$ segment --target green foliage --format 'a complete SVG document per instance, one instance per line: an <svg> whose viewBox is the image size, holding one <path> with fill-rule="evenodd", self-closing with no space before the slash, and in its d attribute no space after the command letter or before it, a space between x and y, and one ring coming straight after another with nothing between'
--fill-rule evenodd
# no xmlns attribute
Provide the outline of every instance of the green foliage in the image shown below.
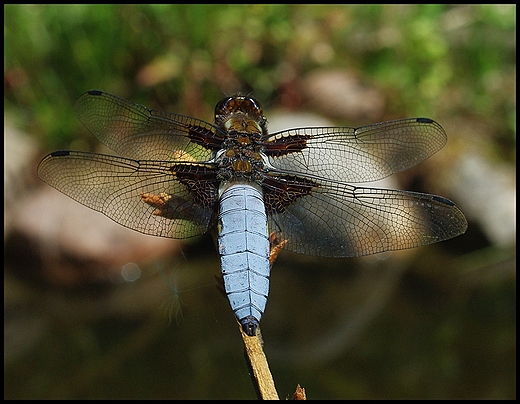
<svg viewBox="0 0 520 404"><path fill-rule="evenodd" d="M268 106L291 80L299 80L315 68L339 68L357 73L366 81L384 90L390 98L389 111L401 116L416 115L438 116L463 114L506 124L497 131L513 133L515 117L514 91L516 55L514 6L497 6L399 5L393 6L225 5L10 5L4 7L5 58L4 73L6 107L31 131L43 134L55 145L65 145L77 136L79 126L72 112L73 102L86 90L98 88L150 105L185 113L198 113L201 118L211 119L212 107L224 92L252 92Z"/></svg>

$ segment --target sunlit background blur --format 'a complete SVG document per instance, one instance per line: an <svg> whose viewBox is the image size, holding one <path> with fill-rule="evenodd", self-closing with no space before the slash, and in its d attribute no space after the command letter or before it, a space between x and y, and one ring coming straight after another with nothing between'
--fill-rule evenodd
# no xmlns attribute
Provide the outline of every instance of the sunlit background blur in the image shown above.
<svg viewBox="0 0 520 404"><path fill-rule="evenodd" d="M423 116L437 120L448 133L448 144L433 157L393 179L392 187L438 194L457 202L469 221L468 233L452 240L422 248L355 259L327 260L282 252L272 269L270 298L261 324L266 353L280 398L290 397L298 383L306 389L308 398L368 399L373 398L516 398L516 216L516 5L443 6L163 5L5 5L4 10L4 214L4 398L256 398L244 360L239 330L227 301L218 290L219 259L210 236L184 241L145 236L124 228L59 193L36 178L36 167L42 156L59 149L106 151L75 117L72 104L85 91L97 88L153 108L211 120L214 106L225 94L251 93L262 102L271 130L310 125L361 125L390 119Z"/></svg>

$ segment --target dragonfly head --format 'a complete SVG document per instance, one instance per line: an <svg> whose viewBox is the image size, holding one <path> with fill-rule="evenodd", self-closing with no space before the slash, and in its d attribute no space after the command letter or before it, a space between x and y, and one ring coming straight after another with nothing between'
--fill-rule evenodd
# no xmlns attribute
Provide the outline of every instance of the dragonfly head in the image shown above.
<svg viewBox="0 0 520 404"><path fill-rule="evenodd" d="M247 133L254 127L258 128L262 135L267 134L267 120L263 113L263 109L258 100L248 96L234 95L225 98L218 103L215 108L215 116L214 120L216 125L223 128L227 131L234 130L241 131L241 127Z"/></svg>

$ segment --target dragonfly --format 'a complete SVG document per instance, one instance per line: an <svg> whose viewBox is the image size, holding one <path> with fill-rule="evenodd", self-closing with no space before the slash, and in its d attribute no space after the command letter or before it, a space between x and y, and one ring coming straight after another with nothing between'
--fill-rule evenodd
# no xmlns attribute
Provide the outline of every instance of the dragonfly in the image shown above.
<svg viewBox="0 0 520 404"><path fill-rule="evenodd" d="M465 216L452 201L441 196L402 190L380 189L361 185L407 170L440 150L447 142L447 135L438 123L428 118L400 119L358 127L303 127L269 133L262 106L254 97L237 94L226 97L216 104L213 123L187 116L153 110L99 90L91 90L82 95L75 104L75 111L79 119L95 137L118 155L66 150L49 153L38 165L38 175L45 182L83 205L102 213L121 225L148 235L185 239L212 231L215 235L221 263L223 287L233 311L246 335L255 336L267 304L270 272L270 254L278 239L278 246L290 251L320 257L355 257L422 246L450 239L464 233L468 227Z"/></svg>

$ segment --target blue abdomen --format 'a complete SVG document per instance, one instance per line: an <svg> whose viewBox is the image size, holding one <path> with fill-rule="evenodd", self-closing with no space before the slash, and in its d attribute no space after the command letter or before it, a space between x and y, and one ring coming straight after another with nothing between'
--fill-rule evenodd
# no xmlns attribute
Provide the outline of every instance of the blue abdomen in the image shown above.
<svg viewBox="0 0 520 404"><path fill-rule="evenodd" d="M251 336L255 335L257 327L266 305L269 288L269 275L270 271L269 256L269 240L267 230L267 218L262 193L259 187L252 184L237 183L229 185L222 185L220 204L218 245L221 261L224 285L231 307L246 333Z"/></svg>

